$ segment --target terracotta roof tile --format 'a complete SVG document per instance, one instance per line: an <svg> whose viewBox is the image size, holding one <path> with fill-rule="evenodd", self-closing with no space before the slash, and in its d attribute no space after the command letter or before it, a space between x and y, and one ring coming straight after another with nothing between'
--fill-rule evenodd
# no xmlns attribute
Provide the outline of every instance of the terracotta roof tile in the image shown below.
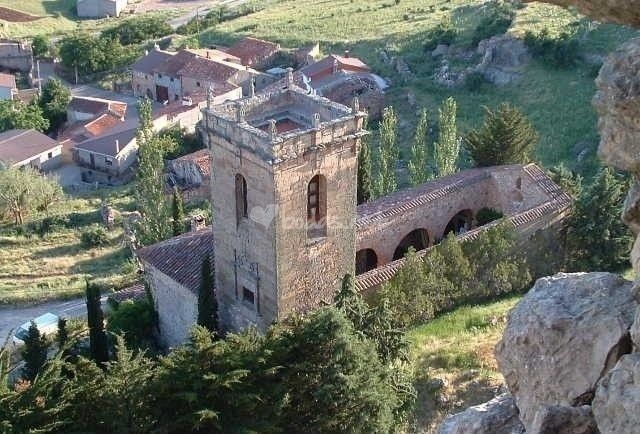
<svg viewBox="0 0 640 434"><path fill-rule="evenodd" d="M213 258L214 254L214 240L211 226L201 230L180 235L147 247L138 250L137 255L143 262L152 266L170 278L197 294L200 287L202 260L208 254L212 262L212 270L214 270Z"/></svg>
<svg viewBox="0 0 640 434"><path fill-rule="evenodd" d="M137 284L130 287L122 289L111 294L108 298L120 303L124 301L131 300L135 301L142 300L146 299L146 292L144 284Z"/></svg>
<svg viewBox="0 0 640 434"><path fill-rule="evenodd" d="M164 51L158 50L152 50L146 55L137 60L132 66L132 70L138 72L149 74L153 74L154 70L171 57L173 56L172 54Z"/></svg>
<svg viewBox="0 0 640 434"><path fill-rule="evenodd" d="M99 116L95 119L89 122L84 125L85 130L93 136L99 136L104 134L108 131L122 123L121 118L117 116L110 113L106 113Z"/></svg>
<svg viewBox="0 0 640 434"><path fill-rule="evenodd" d="M276 53L280 50L279 44L268 41L250 37L245 37L226 50L228 53L241 59L243 65L252 66L265 60Z"/></svg>

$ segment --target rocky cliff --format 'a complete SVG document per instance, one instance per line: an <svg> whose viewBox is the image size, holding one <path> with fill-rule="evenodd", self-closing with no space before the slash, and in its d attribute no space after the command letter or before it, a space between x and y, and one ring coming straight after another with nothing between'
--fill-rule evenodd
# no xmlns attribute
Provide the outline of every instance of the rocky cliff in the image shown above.
<svg viewBox="0 0 640 434"><path fill-rule="evenodd" d="M496 356L510 393L446 419L440 429L439 434L473 433L485 434L640 434L640 280L630 282L610 273L577 273L541 278L510 314L503 338L496 348ZM607 164L632 173L637 180L627 196L622 217L637 236L631 255L631 261L635 271L640 275L640 126L640 38L628 42L611 54L605 62L596 81L597 91L593 102L599 116L598 126L601 138L598 155ZM566 6L572 5L595 19L640 27L640 0L546 0L550 3Z"/></svg>

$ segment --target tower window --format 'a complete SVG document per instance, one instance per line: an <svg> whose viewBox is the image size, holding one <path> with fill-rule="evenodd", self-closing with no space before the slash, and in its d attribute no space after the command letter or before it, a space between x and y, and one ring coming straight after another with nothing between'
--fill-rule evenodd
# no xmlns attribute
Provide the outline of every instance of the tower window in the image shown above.
<svg viewBox="0 0 640 434"><path fill-rule="evenodd" d="M247 303L254 304L255 304L255 296L254 292L245 287L242 288L242 293L243 301Z"/></svg>
<svg viewBox="0 0 640 434"><path fill-rule="evenodd" d="M241 174L237 174L235 178L235 184L236 206L236 212L237 224L239 224L241 220L248 217L247 190L247 184L245 178Z"/></svg>
<svg viewBox="0 0 640 434"><path fill-rule="evenodd" d="M323 175L315 175L308 184L307 201L307 216L308 238L314 238L322 237L326 236L326 181Z"/></svg>

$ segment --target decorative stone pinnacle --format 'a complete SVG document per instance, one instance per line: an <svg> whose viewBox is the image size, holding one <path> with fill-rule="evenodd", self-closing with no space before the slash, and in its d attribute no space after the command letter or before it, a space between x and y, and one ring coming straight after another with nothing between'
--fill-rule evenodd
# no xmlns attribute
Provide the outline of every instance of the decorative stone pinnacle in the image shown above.
<svg viewBox="0 0 640 434"><path fill-rule="evenodd" d="M293 85L294 81L293 74L293 70L290 66L289 68L287 68L285 83L286 87L289 88Z"/></svg>
<svg viewBox="0 0 640 434"><path fill-rule="evenodd" d="M316 129L320 127L320 114L318 113L314 113L313 116L313 128L317 128Z"/></svg>
<svg viewBox="0 0 640 434"><path fill-rule="evenodd" d="M244 105L240 103L236 103L236 122L241 123L245 122L245 118L246 112Z"/></svg>
<svg viewBox="0 0 640 434"><path fill-rule="evenodd" d="M356 95L353 99L352 104L352 108L354 113L358 113L360 110L359 99Z"/></svg>
<svg viewBox="0 0 640 434"><path fill-rule="evenodd" d="M269 119L269 132L271 140L275 140L277 137L277 130L276 123L277 123L275 119Z"/></svg>

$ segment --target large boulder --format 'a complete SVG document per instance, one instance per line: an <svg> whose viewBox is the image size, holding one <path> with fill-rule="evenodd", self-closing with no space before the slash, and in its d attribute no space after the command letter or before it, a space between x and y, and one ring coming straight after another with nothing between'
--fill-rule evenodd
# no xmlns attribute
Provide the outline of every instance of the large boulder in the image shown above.
<svg viewBox="0 0 640 434"><path fill-rule="evenodd" d="M498 35L491 38L480 42L477 49L478 54L482 56L482 60L474 69L483 74L486 80L497 85L505 85L518 80L522 77L525 65L529 62L530 56L527 48L523 41L510 35Z"/></svg>
<svg viewBox="0 0 640 434"><path fill-rule="evenodd" d="M507 394L503 394L485 403L471 407L464 411L455 415L448 417L439 428L438 434L520 434L524 433L524 428L518 417L518 410L511 395Z"/></svg>
<svg viewBox="0 0 640 434"><path fill-rule="evenodd" d="M582 13L600 21L606 21L638 27L640 26L640 8L637 0L541 0L545 2L566 7L569 6L574 6ZM539 1L537 0L524 0L527 1Z"/></svg>
<svg viewBox="0 0 640 434"><path fill-rule="evenodd" d="M590 406L584 405L579 407L551 406L544 406L536 413L531 430L527 431L527 434L599 434Z"/></svg>
<svg viewBox="0 0 640 434"><path fill-rule="evenodd" d="M632 283L616 275L608 273L585 273L567 274L561 273L554 276L539 279L531 290L511 312L503 337L496 347L496 355L500 369L520 411L520 417L526 429L530 431L537 411L548 405L575 406L590 403L598 380L610 370L621 356L630 350L629 332L638 302Z"/></svg>
<svg viewBox="0 0 640 434"><path fill-rule="evenodd" d="M605 162L618 168L636 173L640 173L640 158L638 141L640 134L640 39L633 39L624 44L608 57L602 68L596 81L597 89L593 102L599 116L598 126L601 138L599 149L599 155Z"/></svg>
<svg viewBox="0 0 640 434"><path fill-rule="evenodd" d="M598 384L592 406L595 419L602 434L638 434L640 430L640 353L623 356L616 366Z"/></svg>

